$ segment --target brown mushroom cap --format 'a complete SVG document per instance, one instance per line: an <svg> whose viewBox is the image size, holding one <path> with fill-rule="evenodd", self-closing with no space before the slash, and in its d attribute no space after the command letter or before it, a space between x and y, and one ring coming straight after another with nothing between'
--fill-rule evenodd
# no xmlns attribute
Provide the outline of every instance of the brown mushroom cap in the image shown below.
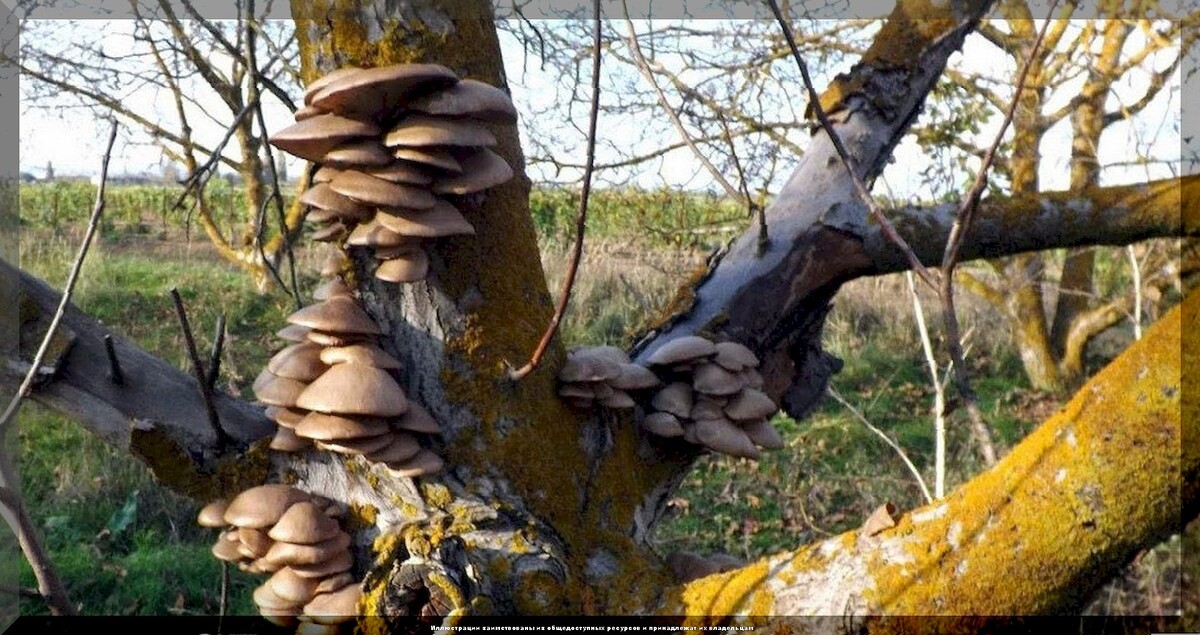
<svg viewBox="0 0 1200 635"><path fill-rule="evenodd" d="M314 441L318 448L335 453L350 455L363 455L384 450L392 442L391 433L381 435L338 440L334 441Z"/></svg>
<svg viewBox="0 0 1200 635"><path fill-rule="evenodd" d="M274 334L282 340L297 342L305 340L309 329L303 326L291 324L282 328Z"/></svg>
<svg viewBox="0 0 1200 635"><path fill-rule="evenodd" d="M267 417L282 427L293 428L302 418L308 414L308 411L301 409L280 407L278 406L270 406L265 409L265 413Z"/></svg>
<svg viewBox="0 0 1200 635"><path fill-rule="evenodd" d="M668 412L682 419L689 418L693 404L693 391L690 385L682 382L674 382L656 393L652 400L652 405L656 410Z"/></svg>
<svg viewBox="0 0 1200 635"><path fill-rule="evenodd" d="M715 343L716 352L713 361L730 371L740 371L748 367L756 367L760 364L757 356L747 347L737 342L728 341Z"/></svg>
<svg viewBox="0 0 1200 635"><path fill-rule="evenodd" d="M434 238L455 235L473 235L475 230L458 209L445 200L438 199L431 209L418 211L401 208L380 207L374 221L386 229L404 236L423 238Z"/></svg>
<svg viewBox="0 0 1200 635"><path fill-rule="evenodd" d="M669 341L657 349L647 360L648 365L667 365L690 361L710 356L716 352L715 345L710 341L702 337L692 335L680 337Z"/></svg>
<svg viewBox="0 0 1200 635"><path fill-rule="evenodd" d="M465 119L451 119L419 114L410 114L394 126L384 137L384 144L391 148L399 146L416 147L439 146L466 146L471 147L496 145L497 139L485 125L479 122Z"/></svg>
<svg viewBox="0 0 1200 635"><path fill-rule="evenodd" d="M320 354L321 360L330 365L342 363L355 363L364 364L384 369L398 369L402 368L401 362L375 344L367 343L349 345L344 347L325 347Z"/></svg>
<svg viewBox="0 0 1200 635"><path fill-rule="evenodd" d="M304 545L317 544L334 538L342 531L337 521L324 515L317 505L308 501L293 504L271 528L268 535L272 540Z"/></svg>
<svg viewBox="0 0 1200 635"><path fill-rule="evenodd" d="M389 66L365 69L336 78L314 92L310 101L311 105L349 116L384 120L405 103L415 93L453 84L458 78L448 67L432 64L401 64Z"/></svg>
<svg viewBox="0 0 1200 635"><path fill-rule="evenodd" d="M347 231L346 226L340 222L335 222L312 233L312 240L320 242L332 242L337 240L343 236Z"/></svg>
<svg viewBox="0 0 1200 635"><path fill-rule="evenodd" d="M307 160L317 162L321 161L325 154L345 141L361 137L376 137L382 132L377 126L371 123L344 117L331 113L326 113L307 118L283 129L270 137L271 144L288 153Z"/></svg>
<svg viewBox="0 0 1200 635"><path fill-rule="evenodd" d="M288 316L287 321L319 331L338 333L376 335L380 334L380 329L355 299L348 296L334 296L322 302L304 308Z"/></svg>
<svg viewBox="0 0 1200 635"><path fill-rule="evenodd" d="M279 426L268 447L272 450L279 452L290 453L299 452L311 448L312 444L311 440L297 436L291 428L283 426Z"/></svg>
<svg viewBox="0 0 1200 635"><path fill-rule="evenodd" d="M328 210L334 213L339 217L355 221L367 221L374 215L374 209L370 206L338 193L327 183L319 183L309 188L298 198L301 203L323 210Z"/></svg>
<svg viewBox="0 0 1200 635"><path fill-rule="evenodd" d="M683 435L684 431L677 418L672 413L659 411L651 413L644 417L641 422L641 426L654 435L664 437L678 437Z"/></svg>
<svg viewBox="0 0 1200 635"><path fill-rule="evenodd" d="M517 119L517 112L508 94L494 86L474 79L463 79L454 85L413 100L407 105L410 109L433 115L456 117L461 116L500 123L515 123Z"/></svg>
<svg viewBox="0 0 1200 635"><path fill-rule="evenodd" d="M654 372L643 366L633 363L621 364L619 375L608 382L614 388L624 390L636 390L658 387L662 382Z"/></svg>
<svg viewBox="0 0 1200 635"><path fill-rule="evenodd" d="M599 404L606 408L618 409L633 408L636 404L634 400L625 392L621 390L616 390L610 395L598 400Z"/></svg>
<svg viewBox="0 0 1200 635"><path fill-rule="evenodd" d="M309 106L311 105L314 97L319 91L328 86L339 81L343 81L352 76L364 70L360 67L354 66L345 66L334 70L316 79L306 87L303 103Z"/></svg>
<svg viewBox="0 0 1200 635"><path fill-rule="evenodd" d="M444 461L435 453L427 449L422 449L411 458L398 462L388 464L389 470L398 476L412 478L437 473L444 467Z"/></svg>
<svg viewBox="0 0 1200 635"><path fill-rule="evenodd" d="M601 350L605 347L589 347L574 350L570 352L558 375L559 380L565 382L596 382L616 379L622 372L622 362L612 357L611 353Z"/></svg>
<svg viewBox="0 0 1200 635"><path fill-rule="evenodd" d="M251 488L241 493L231 501L224 514L224 522L231 525L256 529L270 526L275 523L292 504L310 499L310 494L283 484L268 484Z"/></svg>
<svg viewBox="0 0 1200 635"><path fill-rule="evenodd" d="M367 340L372 336L367 335L338 333L316 330L310 330L306 335L306 340L325 346L345 346Z"/></svg>
<svg viewBox="0 0 1200 635"><path fill-rule="evenodd" d="M255 604L262 609L277 611L283 611L294 610L298 608L296 603L279 597L267 583L265 583L255 589L252 595Z"/></svg>
<svg viewBox="0 0 1200 635"><path fill-rule="evenodd" d="M223 516L228 504L224 499L217 499L204 506L198 514L197 519L198 524L203 527L217 528L226 526Z"/></svg>
<svg viewBox="0 0 1200 635"><path fill-rule="evenodd" d="M441 430L440 425L426 409L418 403L410 401L408 410L402 417L394 422L395 427L399 429L428 434L440 434Z"/></svg>
<svg viewBox="0 0 1200 635"><path fill-rule="evenodd" d="M460 162L464 173L437 180L431 186L434 193L462 195L481 191L501 184L511 179L515 173L504 159L494 152L485 148L481 149Z"/></svg>
<svg viewBox="0 0 1200 635"><path fill-rule="evenodd" d="M286 347L274 355L269 361L267 367L268 371L280 377L307 383L314 380L327 370L328 366L320 358L322 347L313 343L305 341Z"/></svg>
<svg viewBox="0 0 1200 635"><path fill-rule="evenodd" d="M334 537L318 543L305 545L277 540L262 559L266 563L277 567L290 566L300 577L310 577L311 567L327 563L343 555L350 556L348 549L351 541L349 534L339 531ZM348 567L333 572L338 572L350 569Z"/></svg>
<svg viewBox="0 0 1200 635"><path fill-rule="evenodd" d="M370 461L382 463L397 463L414 457L421 449L416 437L409 433L397 431L390 434L390 443L381 449L365 454L365 458Z"/></svg>
<svg viewBox="0 0 1200 635"><path fill-rule="evenodd" d="M353 565L353 557L347 549L344 547L328 559L311 565L291 565L297 575L304 577L322 578L350 570ZM346 547L349 547L349 536L345 534ZM309 548L296 546L296 548Z"/></svg>
<svg viewBox="0 0 1200 635"><path fill-rule="evenodd" d="M389 163L379 167L372 167L362 168L361 171L378 178L394 182L423 186L429 185L434 180L427 169L422 164L405 160L398 160L392 161L389 153Z"/></svg>
<svg viewBox="0 0 1200 635"><path fill-rule="evenodd" d="M343 170L331 166L323 165L314 172L310 182L314 185L322 183L328 183L335 176Z"/></svg>
<svg viewBox="0 0 1200 635"><path fill-rule="evenodd" d="M381 214L376 214L376 219L364 224L358 225L347 238L345 245L377 248L386 247L415 246L419 244L419 239L400 234L380 224L377 219Z"/></svg>
<svg viewBox="0 0 1200 635"><path fill-rule="evenodd" d="M767 419L757 419L752 421L742 424L742 429L755 444L766 449L781 449L785 447L785 442L781 435Z"/></svg>
<svg viewBox="0 0 1200 635"><path fill-rule="evenodd" d="M253 384L252 389L258 401L265 404L281 407L293 407L298 397L307 387L307 383L291 379L285 378L275 375L265 368L257 377Z"/></svg>
<svg viewBox="0 0 1200 635"><path fill-rule="evenodd" d="M385 207L400 207L417 210L427 210L434 207L438 199L426 189L419 187L391 181L355 170L346 170L336 175L328 184L336 192L362 202Z"/></svg>
<svg viewBox="0 0 1200 635"><path fill-rule="evenodd" d="M725 413L731 419L738 421L743 421L772 416L779 408L769 396L759 390L747 387L740 391L725 408Z"/></svg>
<svg viewBox="0 0 1200 635"><path fill-rule="evenodd" d="M268 535L265 530L246 527L239 527L237 531L240 544L247 556L251 558L259 558L266 554L269 549L273 546L274 542Z"/></svg>
<svg viewBox="0 0 1200 635"><path fill-rule="evenodd" d="M299 122L326 113L325 110L306 105L301 107L294 112L294 121Z"/></svg>
<svg viewBox="0 0 1200 635"><path fill-rule="evenodd" d="M217 558L223 561L230 562L236 562L245 559L239 551L240 542L233 540L233 541L225 539L224 534L216 542L211 549L211 553ZM232 533L236 537L236 531Z"/></svg>
<svg viewBox="0 0 1200 635"><path fill-rule="evenodd" d="M337 591L317 595L303 608L304 614L317 623L332 624L344 621L358 614L358 605L362 597L362 591L360 585L348 585Z"/></svg>
<svg viewBox="0 0 1200 635"><path fill-rule="evenodd" d="M313 411L326 413L388 417L399 416L407 410L408 404L402 389L387 371L363 364L344 363L335 365L306 388L297 399L297 406Z"/></svg>
<svg viewBox="0 0 1200 635"><path fill-rule="evenodd" d="M693 376L693 387L699 392L710 395L731 395L737 393L743 388L744 384L740 376L723 368L719 365L714 363L705 363L696 367Z"/></svg>
<svg viewBox="0 0 1200 635"><path fill-rule="evenodd" d="M392 162L393 158L389 150L375 138L357 139L343 142L326 153L322 158L322 163L340 168L357 168L365 166L385 166Z"/></svg>
<svg viewBox="0 0 1200 635"><path fill-rule="evenodd" d="M462 172L462 167L457 158L448 149L436 147L411 147L403 146L392 149L392 153L395 158L409 161L425 165L456 174Z"/></svg>
<svg viewBox="0 0 1200 635"><path fill-rule="evenodd" d="M354 582L354 578L349 572L334 575L320 580L316 589L316 593L327 593L338 590L351 583Z"/></svg>
<svg viewBox="0 0 1200 635"><path fill-rule="evenodd" d="M388 433L391 429L386 419L371 417L346 417L316 412L311 412L296 427L296 434L307 438L324 441L334 441L366 437L373 437Z"/></svg>
<svg viewBox="0 0 1200 635"><path fill-rule="evenodd" d="M749 458L757 460L761 457L761 453L744 431L726 419L707 419L694 422L695 438L702 444L716 451L734 456Z"/></svg>
<svg viewBox="0 0 1200 635"><path fill-rule="evenodd" d="M262 585L267 587L278 597L295 605L302 605L310 600L315 595L320 582L316 579L300 577L289 567L284 566L277 571Z"/></svg>
<svg viewBox="0 0 1200 635"><path fill-rule="evenodd" d="M354 293L352 289L339 277L335 277L323 283L313 291L313 295L314 299L322 301L327 300L335 296L348 296L353 297Z"/></svg>
<svg viewBox="0 0 1200 635"><path fill-rule="evenodd" d="M726 418L723 411L724 405L720 403L708 396L702 394L695 396L693 406L689 417L694 420L715 419Z"/></svg>
<svg viewBox="0 0 1200 635"><path fill-rule="evenodd" d="M374 275L378 279L394 283L408 283L423 280L427 276L429 267L429 258L427 252L419 247L404 251L394 258L381 262Z"/></svg>

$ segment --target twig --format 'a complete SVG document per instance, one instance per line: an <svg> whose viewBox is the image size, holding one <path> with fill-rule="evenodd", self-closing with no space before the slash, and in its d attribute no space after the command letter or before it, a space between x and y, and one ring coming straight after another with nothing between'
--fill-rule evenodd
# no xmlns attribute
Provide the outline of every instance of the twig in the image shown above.
<svg viewBox="0 0 1200 635"><path fill-rule="evenodd" d="M105 334L103 340L110 369L109 378L112 383L118 386L123 386L125 382L122 370L115 349L114 341L111 334Z"/></svg>
<svg viewBox="0 0 1200 635"><path fill-rule="evenodd" d="M11 422L18 412L23 399L29 395L38 372L44 362L52 341L63 318L94 236L98 228L100 218L105 208L105 197L108 169L110 159L117 132L117 122L113 120L105 152L102 159L100 179L93 208L83 240L69 273L65 288L55 313L30 366L17 392L0 418L0 439L6 433Z"/></svg>
<svg viewBox="0 0 1200 635"><path fill-rule="evenodd" d="M970 382L969 372L962 349L959 325L954 301L953 280L963 238L972 225L981 195L987 184L987 175L1005 133L1013 118L1031 68L1052 19L1058 0L1052 0L1047 17L1022 66L1014 94L1006 110L1004 119L982 163L972 187L960 205L945 248L942 265L942 279L939 288L943 320L954 368L955 384L967 410L972 431L986 465L994 465L997 459L995 447L979 406L977 397Z"/></svg>
<svg viewBox="0 0 1200 635"><path fill-rule="evenodd" d="M896 452L912 474L918 485L927 503L932 503L934 499L932 498L923 478L915 466L901 447L881 430L870 423L861 412L840 395L831 385L827 390L830 395L850 411L862 424L879 437Z"/></svg>
<svg viewBox="0 0 1200 635"><path fill-rule="evenodd" d="M526 365L509 373L509 378L515 381L525 377L538 366L557 330L567 307L582 255L594 163L597 125L599 107L602 31L600 0L593 0L594 35L591 84L592 94L589 124L586 163L580 197L579 210L576 225L576 236L572 251L571 263L564 278L561 296L550 323Z"/></svg>
<svg viewBox="0 0 1200 635"><path fill-rule="evenodd" d="M0 487L0 504L12 511L16 517L20 530L17 536L20 547L31 567L38 583L38 591L48 604L52 615L63 616L73 616L78 614L48 556L37 537L36 528L15 491L11 489L11 482L7 479L11 471L4 461L5 484Z"/></svg>
<svg viewBox="0 0 1200 635"><path fill-rule="evenodd" d="M1133 327L1135 340L1140 340L1142 336L1142 308L1143 302L1142 279L1141 269L1132 245L1127 245L1126 250L1131 266L1131 273L1133 281L1134 293L1134 304Z"/></svg>
<svg viewBox="0 0 1200 635"><path fill-rule="evenodd" d="M214 389L219 373L225 337L226 325L226 316L223 312L218 318L215 329L214 336L209 358L208 371L206 377L206 386L210 392Z"/></svg>
<svg viewBox="0 0 1200 635"><path fill-rule="evenodd" d="M934 391L934 405L933 410L935 438L935 476L934 495L938 500L945 495L946 454L945 385L938 377L938 366L923 313L923 308L918 295L912 272L906 271L906 280L912 297L914 314L925 357Z"/></svg>
<svg viewBox="0 0 1200 635"><path fill-rule="evenodd" d="M770 247L770 242L764 207L752 198L750 192L746 175L736 149L728 123L723 113L718 111L717 115L722 127L726 142L730 149L730 154L735 168L738 174L741 194L748 211L748 215L757 219L759 230L756 247L757 255L761 256Z"/></svg>
<svg viewBox="0 0 1200 635"><path fill-rule="evenodd" d="M871 196L865 184L857 171L856 162L849 154L823 107L806 65L796 44L790 25L781 12L776 0L767 0L772 11L784 34L785 39L798 66L814 112L821 127L830 139L843 165L847 171L860 198L868 208L869 212L879 225L886 238L895 245L904 253L912 268L925 283L936 289L937 285L932 275L916 255L913 250L898 232Z"/></svg>
<svg viewBox="0 0 1200 635"><path fill-rule="evenodd" d="M226 436L220 426L218 417L215 407L212 392L208 387L207 378L203 362L200 357L198 351L181 297L177 289L173 287L170 292L183 333L187 349L193 368L193 372L206 407L206 412L210 423L218 438L218 445L223 444Z"/></svg>

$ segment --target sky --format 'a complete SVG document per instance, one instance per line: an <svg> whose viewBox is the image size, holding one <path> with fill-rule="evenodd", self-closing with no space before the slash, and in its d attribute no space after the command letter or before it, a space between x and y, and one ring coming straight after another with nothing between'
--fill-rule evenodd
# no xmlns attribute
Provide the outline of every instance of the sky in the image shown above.
<svg viewBox="0 0 1200 635"><path fill-rule="evenodd" d="M41 177L51 162L57 175L88 175L97 173L109 124L95 121L90 111L69 110L50 112L27 107L27 80L22 79L22 107L20 155L21 170ZM1176 72L1173 82L1135 122L1117 124L1104 135L1099 153L1103 163L1117 163L1132 157L1132 151L1143 149L1160 158L1179 157L1180 73ZM520 110L553 107L559 76L527 60L520 44L502 31L501 38L507 74ZM632 174L632 183L646 187L663 186L714 190L715 186L686 148L668 153L662 161ZM919 199L927 193L917 176L930 163L927 154L910 139L898 146L891 166L886 170L880 183L895 197ZM122 128L109 173L117 174L161 174L166 161L161 151L132 129ZM1048 189L1066 188L1070 139L1067 125L1058 125L1049 132L1043 147L1042 183ZM1011 76L1015 71L981 38L972 35L953 63L970 70L999 77ZM606 142L617 148L676 141L668 125L661 128L669 138L647 138L644 122L610 117L600 123ZM72 37L93 37L115 55L127 49L131 22L89 20ZM1171 176L1171 168L1163 166L1130 165L1106 170L1105 182L1119 183ZM163 113L171 112L170 98L147 88L133 92L126 98L152 104ZM213 144L225 131L217 124L198 116L192 119L200 141ZM288 110L272 99L267 102L267 126L276 130L292 123ZM1131 73L1110 101L1137 94L1144 83L1144 74ZM579 138L561 140L565 157L582 164L582 146ZM981 146L993 137L1000 118L995 116L977 135ZM534 165L529 176L536 181L551 181L561 177ZM845 69L833 68L817 74L818 87L834 72ZM806 101L799 86L790 97L802 107ZM289 166L289 174L299 174L301 165L295 162ZM1049 108L1056 108L1065 97L1050 100ZM529 147L528 130L522 130L524 146ZM603 147L599 160L605 160Z"/></svg>

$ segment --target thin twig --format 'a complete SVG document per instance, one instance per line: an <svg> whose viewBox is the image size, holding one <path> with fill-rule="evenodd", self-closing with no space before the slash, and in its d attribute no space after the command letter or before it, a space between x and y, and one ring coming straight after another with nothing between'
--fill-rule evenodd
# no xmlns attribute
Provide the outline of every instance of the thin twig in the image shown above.
<svg viewBox="0 0 1200 635"><path fill-rule="evenodd" d="M765 211L763 206L753 199L750 193L746 175L736 149L728 123L723 113L717 111L717 115L722 127L726 142L730 149L730 154L735 168L738 174L741 194L749 216L756 218L758 223L759 233L756 245L757 255L762 256L770 246L770 241L765 216Z"/></svg>
<svg viewBox="0 0 1200 635"><path fill-rule="evenodd" d="M1142 275L1140 265L1136 256L1133 245L1128 245L1126 248L1127 255L1131 266L1131 274L1133 281L1134 297L1133 327L1135 340L1140 340L1142 336L1142 308L1143 304Z"/></svg>
<svg viewBox="0 0 1200 635"><path fill-rule="evenodd" d="M187 349L192 365L195 378L206 408L206 413L218 440L218 445L222 445L226 437L220 425L213 398L212 391L208 388L206 371L203 362L200 358L183 302L177 288L171 287L170 293L183 333Z"/></svg>
<svg viewBox="0 0 1200 635"><path fill-rule="evenodd" d="M925 283L936 289L937 285L932 275L916 255L913 250L895 228L872 197L864 182L858 173L856 163L847 150L820 102L820 96L815 87L808 70L796 44L790 25L781 12L776 0L767 0L772 11L784 34L785 39L798 66L814 112L821 127L830 139L843 165L849 174L859 197L868 208L869 212L879 225L886 238L900 249L910 263L910 267L918 274Z"/></svg>
<svg viewBox="0 0 1200 635"><path fill-rule="evenodd" d="M221 360L225 338L226 324L227 320L226 316L223 312L218 318L214 333L213 343L210 350L209 363L207 367L206 385L210 393L214 388L219 375Z"/></svg>
<svg viewBox="0 0 1200 635"><path fill-rule="evenodd" d="M971 385L969 372L962 349L959 325L954 301L953 280L963 238L973 223L981 195L987 184L987 175L1005 133L1013 118L1031 68L1049 26L1058 0L1053 0L1045 20L1022 66L1014 94L1006 110L1004 119L983 161L972 187L960 205L945 248L942 265L942 279L939 288L943 320L954 369L955 384L968 414L972 433L975 438L986 465L990 466L996 464L997 456L991 435L978 404L978 399Z"/></svg>
<svg viewBox="0 0 1200 635"><path fill-rule="evenodd" d="M102 159L100 178L94 205L83 240L69 273L65 288L55 313L31 364L17 392L0 418L0 439L6 433L11 422L15 417L24 398L28 396L48 352L52 341L64 316L89 249L99 225L100 218L105 208L105 197L108 169L110 159L117 132L117 122L113 120L105 152Z"/></svg>
<svg viewBox="0 0 1200 635"><path fill-rule="evenodd" d="M576 238L573 246L571 262L564 279L561 295L550 323L526 365L509 373L509 378L515 381L526 376L538 366L557 330L568 305L575 278L581 261L594 164L598 114L599 109L602 29L600 9L600 0L593 0L594 34L591 84L592 94L588 136L586 164L580 196L579 211L576 224Z"/></svg>
<svg viewBox="0 0 1200 635"><path fill-rule="evenodd" d="M913 302L913 309L924 354L930 374L930 378L934 391L934 405L933 409L935 440L935 473L934 496L939 500L945 493L946 457L945 384L939 380L938 365L934 353L928 328L924 318L922 305L916 287L912 271L906 271L906 280Z"/></svg>
<svg viewBox="0 0 1200 635"><path fill-rule="evenodd" d="M73 616L79 613L71 602L63 584L37 536L36 527L17 493L12 489L11 470L6 459L2 469L5 483L0 488L0 504L9 509L15 515L19 529L17 536L20 547L33 572L38 584L38 592L45 600L52 614L58 616Z"/></svg>
<svg viewBox="0 0 1200 635"><path fill-rule="evenodd" d="M115 348L113 337L109 334L105 334L103 340L110 369L109 374L109 378L112 383L118 386L124 386L124 377Z"/></svg>
<svg viewBox="0 0 1200 635"><path fill-rule="evenodd" d="M894 450L905 464L915 479L927 503L932 503L933 499L920 473L901 447L884 432L870 423L860 411L852 405L831 386L826 389L830 395L850 411L862 424L879 437L890 447Z"/></svg>

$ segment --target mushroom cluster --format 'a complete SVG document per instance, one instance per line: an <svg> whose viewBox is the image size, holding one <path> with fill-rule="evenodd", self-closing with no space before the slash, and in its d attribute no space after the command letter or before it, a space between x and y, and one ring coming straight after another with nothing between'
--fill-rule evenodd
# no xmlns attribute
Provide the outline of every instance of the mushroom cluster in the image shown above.
<svg viewBox="0 0 1200 635"><path fill-rule="evenodd" d="M378 346L379 329L342 280L334 276L313 294L322 301L299 310L287 318L291 326L278 334L297 341L275 355L253 385L257 400L268 405L267 415L279 426L270 448L290 453L312 447L344 454L361 455L370 461L382 463L399 476L413 477L440 472L444 462L436 453L422 446L420 436L440 433L439 425L423 407L408 400L392 373L400 371L401 362Z"/></svg>
<svg viewBox="0 0 1200 635"><path fill-rule="evenodd" d="M598 405L608 408L632 408L636 404L630 392L658 387L662 384L658 377L648 369L632 362L624 351L612 346L600 346L576 349L570 352L559 374L560 385L559 394L572 406L585 409Z"/></svg>
<svg viewBox="0 0 1200 635"><path fill-rule="evenodd" d="M271 143L282 150L321 165L300 200L311 208L306 218L322 226L313 237L324 242L345 239L345 245L369 248L380 263L374 277L397 284L425 279L430 262L423 242L440 237L474 233L474 228L449 198L470 194L504 183L514 175L505 160L488 148L497 142L487 123L515 123L517 112L505 91L474 79L460 79L449 69L435 64L405 64L367 69L349 67L336 70L313 82L305 93L304 106L295 113L296 123L271 137Z"/></svg>
<svg viewBox="0 0 1200 635"><path fill-rule="evenodd" d="M353 560L350 550L351 537L341 529L337 518L342 513L337 505L328 500L285 485L273 484L255 487L241 493L230 501L215 500L200 511L198 521L201 526L223 529L211 552L218 558L235 564L244 570L272 575L252 593L254 601L264 618L282 626L293 626L298 619L306 624L305 633L336 633L337 625L358 614L357 605L363 594L351 571Z"/></svg>
<svg viewBox="0 0 1200 635"><path fill-rule="evenodd" d="M667 437L682 437L689 442L705 446L715 451L735 456L757 459L761 456L758 448L777 449L784 447L782 438L768 420L779 409L771 398L762 391L762 378L756 369L760 361L750 349L736 342L715 343L700 336L687 336L668 341L645 361L666 384L651 399L652 410L639 423L652 434Z"/></svg>

